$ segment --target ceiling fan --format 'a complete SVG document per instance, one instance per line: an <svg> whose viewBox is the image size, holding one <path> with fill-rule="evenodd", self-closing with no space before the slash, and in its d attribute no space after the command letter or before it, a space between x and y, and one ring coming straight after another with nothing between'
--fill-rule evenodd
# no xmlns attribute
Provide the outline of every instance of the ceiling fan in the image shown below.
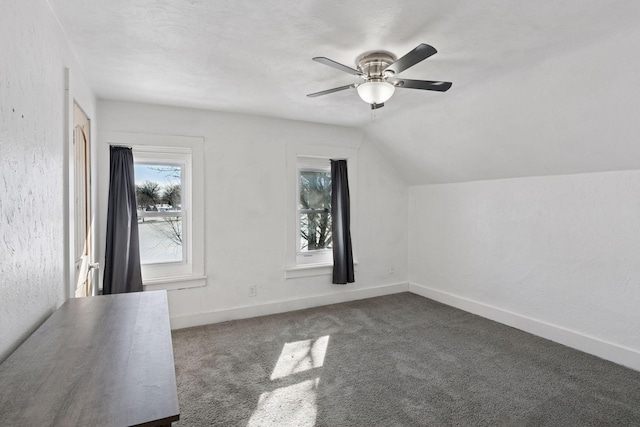
<svg viewBox="0 0 640 427"><path fill-rule="evenodd" d="M399 59L396 59L395 55L385 51L377 51L364 54L356 60L357 69L346 66L325 57L314 57L313 60L345 72L361 77L363 81L306 95L311 98L352 88L356 88L361 99L371 105L371 110L383 107L385 102L393 95L395 88L418 89L445 92L452 86L452 82L400 79L396 75L436 53L436 49L429 45L422 43Z"/></svg>

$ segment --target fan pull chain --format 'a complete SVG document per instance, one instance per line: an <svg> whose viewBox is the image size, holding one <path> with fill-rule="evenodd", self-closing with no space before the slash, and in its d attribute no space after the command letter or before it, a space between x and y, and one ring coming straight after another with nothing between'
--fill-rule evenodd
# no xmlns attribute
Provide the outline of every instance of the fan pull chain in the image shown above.
<svg viewBox="0 0 640 427"><path fill-rule="evenodd" d="M376 111L377 110L373 109L371 111L371 123L376 123Z"/></svg>

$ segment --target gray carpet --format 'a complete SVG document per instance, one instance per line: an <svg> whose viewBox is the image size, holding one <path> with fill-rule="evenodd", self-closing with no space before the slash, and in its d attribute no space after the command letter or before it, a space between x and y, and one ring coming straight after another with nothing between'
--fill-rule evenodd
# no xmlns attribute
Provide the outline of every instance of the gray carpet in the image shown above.
<svg viewBox="0 0 640 427"><path fill-rule="evenodd" d="M176 426L566 426L640 426L640 373L558 344L409 293L393 295L275 315L174 331L173 340L181 418Z"/></svg>

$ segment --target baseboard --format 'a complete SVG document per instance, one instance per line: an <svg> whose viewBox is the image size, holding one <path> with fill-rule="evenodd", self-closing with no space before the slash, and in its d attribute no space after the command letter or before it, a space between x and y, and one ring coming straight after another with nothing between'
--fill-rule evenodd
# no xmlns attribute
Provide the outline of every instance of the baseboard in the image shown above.
<svg viewBox="0 0 640 427"><path fill-rule="evenodd" d="M366 288L346 290L341 292L304 298L287 300L215 311L171 317L171 329L179 329L227 321L254 317L275 314L308 308L392 294L406 292L410 289L407 282Z"/></svg>
<svg viewBox="0 0 640 427"><path fill-rule="evenodd" d="M633 369L640 371L640 352L635 350L612 343L568 329L539 320L460 296L414 283L409 283L409 291L413 293L442 303L498 322L550 340L585 352Z"/></svg>

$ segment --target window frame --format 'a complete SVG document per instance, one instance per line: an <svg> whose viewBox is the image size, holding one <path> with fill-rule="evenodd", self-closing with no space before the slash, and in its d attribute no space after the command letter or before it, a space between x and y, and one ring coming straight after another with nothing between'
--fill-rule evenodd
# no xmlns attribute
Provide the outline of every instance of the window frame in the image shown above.
<svg viewBox="0 0 640 427"><path fill-rule="evenodd" d="M179 212L173 211L143 212L142 217L173 217L180 216L182 220L182 259L178 261L146 263L141 264L143 279L152 279L161 277L186 275L190 273L190 266L193 262L192 247L192 211L191 207L192 199L192 154L190 149L184 148L176 148L141 146L133 146L132 151L134 162L134 167L139 164L148 165L179 165L181 169L181 208Z"/></svg>
<svg viewBox="0 0 640 427"><path fill-rule="evenodd" d="M149 159L157 156L157 163L180 163L184 157L187 168L183 169L182 196L181 206L183 213L183 222L186 218L188 231L183 228L183 234L188 232L187 257L183 262L141 265L144 290L173 290L206 286L204 241L206 233L205 227L204 172L204 138L202 137L108 131L100 133L100 149L104 157L109 159L108 150L109 145L121 145L131 147L135 163L149 163L141 161L142 158ZM101 179L100 191L108 195L108 166ZM101 225L101 232L104 232L105 225ZM185 196L189 202L185 204Z"/></svg>
<svg viewBox="0 0 640 427"><path fill-rule="evenodd" d="M345 159L348 163L348 175L350 191L351 225L352 248L354 259L354 264L357 264L358 242L358 211L357 184L358 170L357 166L358 160L358 150L354 148L349 148L334 146L297 144L293 143L287 146L286 169L286 187L287 191L286 204L287 221L285 241L286 248L285 255L284 277L288 279L316 276L331 276L333 269L333 258L331 250L327 250L328 258L323 259L315 258L315 262L298 262L298 252L300 240L300 221L298 213L299 197L299 165L307 165L319 162L330 165L330 159Z"/></svg>
<svg viewBox="0 0 640 427"><path fill-rule="evenodd" d="M331 173L331 168L330 159L323 158L298 157L296 178L296 210L298 242L300 241L301 229L301 212L299 200L300 200L300 175L302 171L319 172L327 172ZM332 249L321 249L302 251L298 243L296 249L296 265L300 266L312 264L318 264L333 265Z"/></svg>

